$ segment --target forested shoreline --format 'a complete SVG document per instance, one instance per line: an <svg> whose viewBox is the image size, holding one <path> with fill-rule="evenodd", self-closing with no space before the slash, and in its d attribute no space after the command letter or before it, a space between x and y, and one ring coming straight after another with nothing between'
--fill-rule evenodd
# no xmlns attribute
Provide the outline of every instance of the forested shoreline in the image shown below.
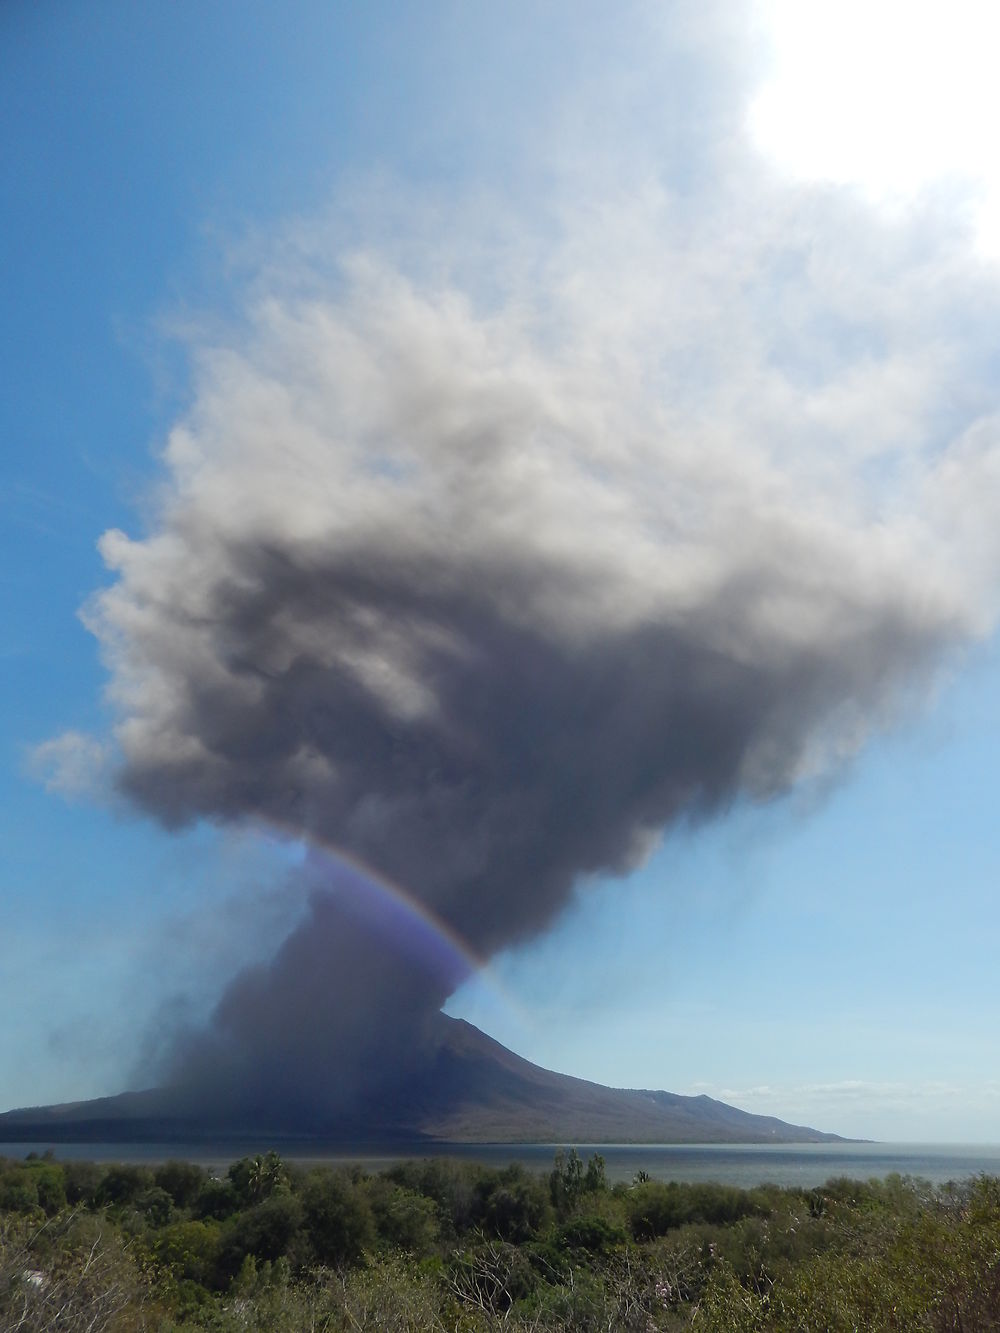
<svg viewBox="0 0 1000 1333"><path fill-rule="evenodd" d="M547 1175L442 1158L400 1163L384 1171L294 1165L273 1152L239 1160L222 1176L189 1162L171 1161L153 1167L55 1161L50 1155L0 1160L0 1333L40 1330L153 1330L162 1333L202 1330L368 1330L478 1333L493 1330L709 1330L972 1330L1000 1328L1000 1178L985 1176L941 1187L900 1175L864 1182L839 1177L813 1189L655 1182L639 1171L631 1184L608 1185L600 1155L585 1162L573 1151L559 1154Z"/></svg>

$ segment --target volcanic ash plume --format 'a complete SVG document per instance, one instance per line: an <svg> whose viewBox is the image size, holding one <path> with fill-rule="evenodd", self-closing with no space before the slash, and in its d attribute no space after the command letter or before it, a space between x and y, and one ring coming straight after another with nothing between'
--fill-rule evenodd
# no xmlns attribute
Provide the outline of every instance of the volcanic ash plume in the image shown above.
<svg viewBox="0 0 1000 1333"><path fill-rule="evenodd" d="M768 412L745 411L755 370L774 388L765 340L739 348L746 379L713 402L655 371L681 337L667 328L662 349L644 328L605 344L606 323L587 328L576 293L561 336L535 328L522 305L484 315L453 289L418 289L393 274L361 265L336 297L271 297L254 312L250 334L202 352L195 404L166 447L167 476L151 531L142 541L108 532L101 550L116 579L88 609L112 673L122 792L169 827L196 820L260 822L310 846L311 912L270 963L231 984L208 1031L178 1044L170 1077L228 1099L330 1108L348 1100L360 1068L400 1068L461 974L358 912L344 854L400 888L481 956L525 938L552 922L582 875L628 871L672 820L710 816L739 800L764 801L848 758L954 644L978 629L977 610L953 576L956 536L924 497L957 456L943 449L887 498L860 483L865 451L834 451L790 378ZM828 400L857 389L854 368L833 368ZM700 350L718 366L733 366L733 347L710 351L719 327Z"/></svg>

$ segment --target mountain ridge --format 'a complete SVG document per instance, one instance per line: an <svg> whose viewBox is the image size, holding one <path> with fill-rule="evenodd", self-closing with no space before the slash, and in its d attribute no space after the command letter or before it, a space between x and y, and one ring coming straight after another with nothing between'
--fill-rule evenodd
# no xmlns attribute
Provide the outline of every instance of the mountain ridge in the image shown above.
<svg viewBox="0 0 1000 1333"><path fill-rule="evenodd" d="M275 1142L389 1144L572 1142L585 1143L809 1143L849 1141L841 1136L743 1111L706 1095L687 1096L662 1090L614 1088L536 1066L463 1020L440 1016L434 1048L418 1073L349 1114L314 1111L305 1116L240 1109L205 1111L184 1089L154 1088L85 1101L16 1109L0 1114L0 1141L98 1142L108 1140L139 1142L193 1142L220 1137L233 1139L267 1137Z"/></svg>

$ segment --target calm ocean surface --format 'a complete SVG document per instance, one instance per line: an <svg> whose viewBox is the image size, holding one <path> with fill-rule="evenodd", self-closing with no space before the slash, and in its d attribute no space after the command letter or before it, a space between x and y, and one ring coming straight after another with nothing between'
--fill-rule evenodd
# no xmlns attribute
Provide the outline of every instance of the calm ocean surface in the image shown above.
<svg viewBox="0 0 1000 1333"><path fill-rule="evenodd" d="M610 1181L629 1180L641 1169L657 1180L714 1181L747 1188L763 1182L811 1187L837 1175L865 1179L896 1172L942 1183L984 1173L1000 1176L1000 1145L849 1143L841 1144L745 1145L651 1145L575 1144L583 1159L596 1152L604 1156ZM380 1170L400 1160L432 1156L447 1156L499 1166L516 1161L535 1171L550 1170L558 1144L443 1144L388 1150L383 1154L368 1150L351 1153L338 1146L326 1152L321 1148L278 1145L283 1157L304 1163L359 1164L370 1170ZM158 1144L90 1143L69 1144L0 1142L0 1155L17 1159L52 1149L57 1159L156 1163L171 1158L187 1159L223 1170L235 1159L274 1146L267 1143L194 1143Z"/></svg>

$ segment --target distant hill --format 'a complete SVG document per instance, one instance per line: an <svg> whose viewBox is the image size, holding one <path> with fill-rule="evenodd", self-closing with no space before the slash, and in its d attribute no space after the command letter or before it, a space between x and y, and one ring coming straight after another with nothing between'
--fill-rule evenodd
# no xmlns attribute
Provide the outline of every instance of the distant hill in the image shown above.
<svg viewBox="0 0 1000 1333"><path fill-rule="evenodd" d="M684 1096L662 1091L611 1088L547 1070L523 1059L466 1022L441 1015L440 1041L421 1073L351 1117L314 1118L308 1123L286 1124L272 1116L202 1114L179 1090L155 1089L63 1105L15 1110L0 1115L0 1141L100 1142L186 1142L266 1136L273 1142L316 1142L361 1145L441 1142L692 1143L793 1143L845 1141L839 1136L745 1112L706 1096Z"/></svg>

